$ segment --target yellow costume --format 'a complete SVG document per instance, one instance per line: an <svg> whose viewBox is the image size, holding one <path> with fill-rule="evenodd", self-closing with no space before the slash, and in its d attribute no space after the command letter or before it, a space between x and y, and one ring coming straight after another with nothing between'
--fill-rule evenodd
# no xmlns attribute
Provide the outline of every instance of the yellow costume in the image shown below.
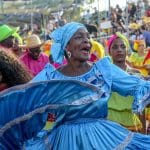
<svg viewBox="0 0 150 150"><path fill-rule="evenodd" d="M129 58L128 57L129 62L130 62L135 66L132 66L136 68L136 67L141 67L141 68L137 68L139 70L142 76L148 76L148 70L144 68L142 68L144 60L146 55L146 52L144 52L144 54L145 55L141 56L138 54L139 48L142 44L144 46L143 51L145 51L145 47L146 47L145 42L144 40L135 40L134 42L134 46L133 46L135 51L136 51L138 52L133 52Z"/></svg>
<svg viewBox="0 0 150 150"><path fill-rule="evenodd" d="M42 47L43 52L48 56L50 55L50 51L52 43L52 41L50 40L46 40L48 41L45 41Z"/></svg>
<svg viewBox="0 0 150 150"><path fill-rule="evenodd" d="M96 41L91 39L92 48L91 49L91 56L92 54L96 56L98 58L95 60L92 61L97 61L99 59L103 58L105 55L105 53L103 45Z"/></svg>

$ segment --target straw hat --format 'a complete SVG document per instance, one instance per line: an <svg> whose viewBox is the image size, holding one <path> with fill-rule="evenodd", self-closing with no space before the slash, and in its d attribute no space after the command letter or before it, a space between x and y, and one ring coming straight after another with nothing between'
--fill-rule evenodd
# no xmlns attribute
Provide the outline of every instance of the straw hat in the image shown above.
<svg viewBox="0 0 150 150"><path fill-rule="evenodd" d="M32 48L41 47L43 43L42 43L40 39L37 35L34 34L29 36L25 39L26 43L25 45L19 45L19 47L24 48Z"/></svg>
<svg viewBox="0 0 150 150"><path fill-rule="evenodd" d="M1 25L0 28L0 42L1 42L7 39L7 38L11 36L16 32L17 32L18 29L17 28L13 28L13 29L6 25Z"/></svg>
<svg viewBox="0 0 150 150"><path fill-rule="evenodd" d="M143 19L144 24L146 24L150 23L150 17L148 17L144 16Z"/></svg>
<svg viewBox="0 0 150 150"><path fill-rule="evenodd" d="M134 23L130 23L129 26L130 29L136 30L140 28L142 26L140 24Z"/></svg>

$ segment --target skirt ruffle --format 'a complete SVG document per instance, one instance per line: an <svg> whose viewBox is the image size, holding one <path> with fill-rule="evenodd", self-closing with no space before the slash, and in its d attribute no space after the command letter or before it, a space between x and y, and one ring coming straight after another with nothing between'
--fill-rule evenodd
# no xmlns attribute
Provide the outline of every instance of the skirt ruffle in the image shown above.
<svg viewBox="0 0 150 150"><path fill-rule="evenodd" d="M150 148L150 136L131 132L125 128L111 121L106 120L95 119L91 120L84 120L67 122L54 129L53 130L46 138L42 139L41 138L40 145L38 140L37 144L34 140L34 145L31 146L29 145L25 148L29 150L34 149L38 149L42 143L42 149L39 150L43 150L47 149L58 150L63 150L61 149L70 150L100 150L98 149L107 150L133 150L137 149L144 150L149 150Z"/></svg>

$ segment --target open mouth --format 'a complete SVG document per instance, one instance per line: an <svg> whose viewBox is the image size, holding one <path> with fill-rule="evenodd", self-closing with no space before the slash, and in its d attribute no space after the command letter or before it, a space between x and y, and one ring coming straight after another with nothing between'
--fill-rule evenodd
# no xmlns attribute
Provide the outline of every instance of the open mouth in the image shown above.
<svg viewBox="0 0 150 150"><path fill-rule="evenodd" d="M121 59L125 57L124 56L123 54L119 54L115 56L119 59L120 57Z"/></svg>
<svg viewBox="0 0 150 150"><path fill-rule="evenodd" d="M90 53L90 48L92 47L85 47L81 49L81 52L85 55L89 55Z"/></svg>

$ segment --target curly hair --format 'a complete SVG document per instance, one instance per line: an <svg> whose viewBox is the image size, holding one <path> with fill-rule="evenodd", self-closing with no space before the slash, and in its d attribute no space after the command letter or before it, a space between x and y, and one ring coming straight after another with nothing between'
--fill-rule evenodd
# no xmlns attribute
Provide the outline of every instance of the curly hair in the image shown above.
<svg viewBox="0 0 150 150"><path fill-rule="evenodd" d="M29 82L32 78L31 74L27 71L27 70L12 53L2 49L0 49L0 72L2 75L2 82L7 84L8 88L9 87L17 85L22 84Z"/></svg>

